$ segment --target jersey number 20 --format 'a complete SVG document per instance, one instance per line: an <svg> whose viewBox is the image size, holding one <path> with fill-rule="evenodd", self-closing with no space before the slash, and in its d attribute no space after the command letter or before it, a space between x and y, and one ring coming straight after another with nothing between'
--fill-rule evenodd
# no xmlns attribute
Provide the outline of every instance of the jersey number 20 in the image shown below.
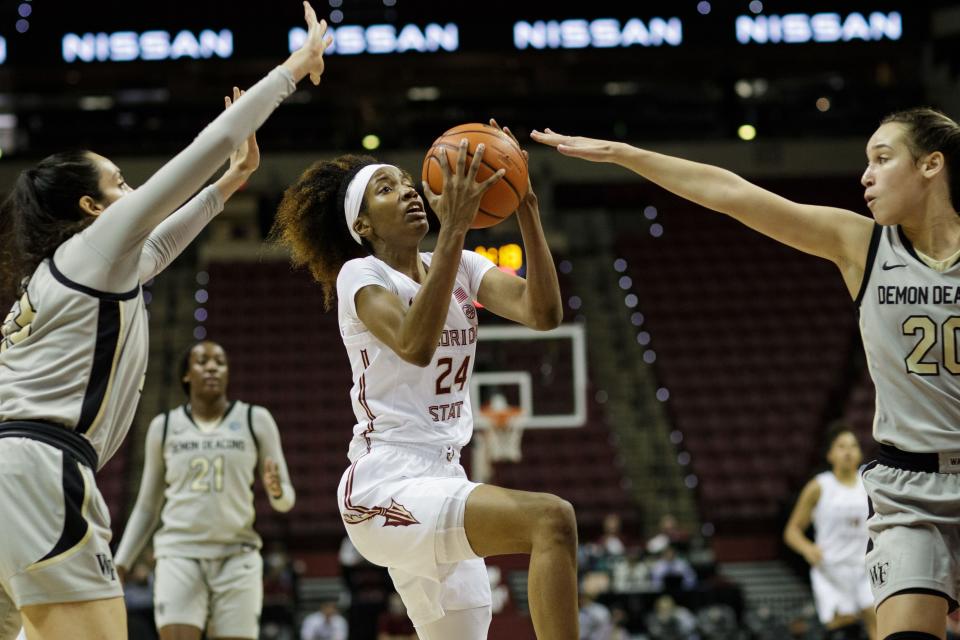
<svg viewBox="0 0 960 640"><path fill-rule="evenodd" d="M919 375L940 375L939 364L935 362L926 362L922 360L936 343L938 336L938 328L935 322L929 316L910 316L904 321L902 328L904 335L914 336L919 334L919 340L905 360L908 372ZM960 330L960 316L950 316L940 327L942 334L943 367L953 375L960 375L960 354L957 349L957 335Z"/></svg>

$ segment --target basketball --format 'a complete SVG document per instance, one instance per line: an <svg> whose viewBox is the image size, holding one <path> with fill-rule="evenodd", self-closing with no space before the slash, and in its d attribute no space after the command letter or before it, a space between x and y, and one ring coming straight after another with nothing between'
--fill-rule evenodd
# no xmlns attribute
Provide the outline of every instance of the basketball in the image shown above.
<svg viewBox="0 0 960 640"><path fill-rule="evenodd" d="M465 137L468 141L467 167L469 167L478 144L485 144L481 167L477 174L478 183L484 181L501 168L505 170L504 176L483 195L478 212L471 226L475 229L489 227L499 223L516 211L523 198L527 195L528 179L528 169L526 160L519 146L510 136L490 125L479 123L468 123L450 129L434 141L423 162L422 178L434 193L441 194L443 186L443 174L439 153L446 153L449 166L455 169L460 143Z"/></svg>

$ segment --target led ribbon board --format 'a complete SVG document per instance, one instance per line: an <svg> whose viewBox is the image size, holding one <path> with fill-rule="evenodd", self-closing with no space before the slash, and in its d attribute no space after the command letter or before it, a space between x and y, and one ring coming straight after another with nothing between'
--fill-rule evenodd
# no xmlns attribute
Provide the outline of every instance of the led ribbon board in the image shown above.
<svg viewBox="0 0 960 640"><path fill-rule="evenodd" d="M328 33L334 36L333 44L325 51L329 54L352 55L365 53L374 54L386 54L412 52L426 53L445 52L453 52L459 50L459 28L454 22L443 25L431 23L423 27L413 24L398 26L387 24L376 24L368 26L348 25L328 29ZM298 26L288 32L288 48L291 53L301 48L306 38L306 31Z"/></svg>
<svg viewBox="0 0 960 640"><path fill-rule="evenodd" d="M519 50L536 49L625 48L634 46L649 47L658 47L663 45L678 46L683 42L682 22L679 18L652 18L646 22L638 18L632 18L623 23L613 18L556 20L527 22L517 21L513 27L514 47Z"/></svg>
<svg viewBox="0 0 960 640"><path fill-rule="evenodd" d="M62 55L65 62L111 62L171 60L182 58L205 59L214 57L231 58L234 49L232 31L225 29L218 31L206 29L196 34L185 29L174 34L159 29L141 32L125 31L110 33L68 33L62 37Z"/></svg>
<svg viewBox="0 0 960 640"><path fill-rule="evenodd" d="M836 13L822 13L812 14L796 13L777 15L737 16L735 24L736 38L739 44L819 43L848 42L858 40L862 41L899 40L902 36L902 15L898 12L873 12L866 15L856 12L843 15Z"/></svg>

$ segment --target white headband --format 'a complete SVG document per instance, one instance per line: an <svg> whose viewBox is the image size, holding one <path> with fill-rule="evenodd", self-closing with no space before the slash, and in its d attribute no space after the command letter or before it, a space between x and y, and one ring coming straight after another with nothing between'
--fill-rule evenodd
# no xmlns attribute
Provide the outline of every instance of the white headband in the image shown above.
<svg viewBox="0 0 960 640"><path fill-rule="evenodd" d="M344 206L345 219L349 233L358 244L362 244L360 235L354 230L354 223L358 217L366 188L374 173L381 168L391 166L387 164L370 164L361 168L348 185L345 193Z"/></svg>

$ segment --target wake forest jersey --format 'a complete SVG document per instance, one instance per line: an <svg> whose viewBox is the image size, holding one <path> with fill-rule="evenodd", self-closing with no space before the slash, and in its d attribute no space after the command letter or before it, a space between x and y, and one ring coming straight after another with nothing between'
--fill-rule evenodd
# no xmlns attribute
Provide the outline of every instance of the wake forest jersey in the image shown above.
<svg viewBox="0 0 960 640"><path fill-rule="evenodd" d="M877 441L909 452L943 452L960 451L960 264L956 264L941 273L923 263L899 227L882 227L878 225L874 229L862 286L858 297L860 329L869 367L876 389L876 410L873 435Z"/></svg>
<svg viewBox="0 0 960 640"><path fill-rule="evenodd" d="M148 319L140 287L118 294L101 292L72 281L59 271L54 258L42 261L29 280L26 290L7 315L0 330L0 421L31 420L60 424L86 437L97 452L100 466L106 463L119 447L133 419L147 366Z"/></svg>
<svg viewBox="0 0 960 640"><path fill-rule="evenodd" d="M832 471L826 471L815 476L820 489L820 496L812 514L816 545L821 549L824 565L850 564L862 567L864 554L869 537L866 523L869 515L868 500L859 473L854 476L856 480L854 486L848 486L840 482Z"/></svg>
<svg viewBox="0 0 960 640"><path fill-rule="evenodd" d="M189 221L204 212L208 220L222 205L222 196L193 198L195 206L180 207L181 217L174 213L296 87L291 73L279 66L201 132L189 146L162 167L140 187L112 203L93 222L61 244L50 258L45 260L32 272L23 295L17 301L1 300L4 306L14 303L0 328L0 421L41 421L59 424L89 439L98 456L100 467L117 451L131 424L142 387L148 354L148 322L140 285L158 273L199 229Z"/></svg>
<svg viewBox="0 0 960 640"><path fill-rule="evenodd" d="M463 251L444 326L431 363L424 368L406 362L369 332L356 314L355 295L365 286L380 286L396 294L408 308L420 291L420 284L394 270L376 257L370 256L349 261L342 268L337 280L338 318L342 338L350 360L354 382L350 396L357 421L349 456L355 460L373 441L462 446L470 440L473 427L469 390L469 378L474 364L478 323L474 303L484 274L494 266L491 261L471 251ZM433 254L423 253L420 258L428 268Z"/></svg>
<svg viewBox="0 0 960 640"><path fill-rule="evenodd" d="M161 517L161 525L154 538L155 554L199 558L223 557L238 552L244 546L259 548L262 541L253 528L255 516L253 486L258 460L258 444L253 430L254 406L236 400L228 409L218 426L210 431L201 431L194 421L187 405L179 407L166 414L165 433L162 449L165 472L164 504Z"/></svg>

